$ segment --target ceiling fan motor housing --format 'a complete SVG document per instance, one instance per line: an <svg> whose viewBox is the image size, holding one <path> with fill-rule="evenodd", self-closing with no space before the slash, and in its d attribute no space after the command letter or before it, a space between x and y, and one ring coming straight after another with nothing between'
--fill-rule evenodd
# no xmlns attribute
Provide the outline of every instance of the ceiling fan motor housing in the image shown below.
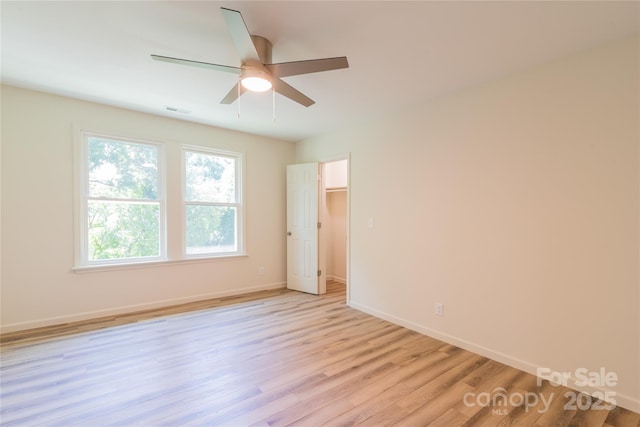
<svg viewBox="0 0 640 427"><path fill-rule="evenodd" d="M272 43L267 39L261 36L251 35L251 39L260 58L263 64L271 64L272 62ZM261 66L262 64L258 64L256 65Z"/></svg>

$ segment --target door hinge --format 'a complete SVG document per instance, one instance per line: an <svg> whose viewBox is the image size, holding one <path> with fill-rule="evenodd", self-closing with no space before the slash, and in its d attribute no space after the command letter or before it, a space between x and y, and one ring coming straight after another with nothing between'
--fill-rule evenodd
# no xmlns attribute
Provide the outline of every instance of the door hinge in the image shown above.
<svg viewBox="0 0 640 427"><path fill-rule="evenodd" d="M322 223L320 222L317 223L317 228L320 229L322 225Z"/></svg>
<svg viewBox="0 0 640 427"><path fill-rule="evenodd" d="M317 276L320 277L322 273L322 271L320 270L317 271Z"/></svg>

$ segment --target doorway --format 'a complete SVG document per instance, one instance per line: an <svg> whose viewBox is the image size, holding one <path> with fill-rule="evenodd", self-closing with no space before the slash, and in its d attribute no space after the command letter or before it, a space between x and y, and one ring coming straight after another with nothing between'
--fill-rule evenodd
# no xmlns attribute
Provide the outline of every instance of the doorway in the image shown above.
<svg viewBox="0 0 640 427"><path fill-rule="evenodd" d="M324 187L323 202L321 202L322 216L322 232L320 241L324 243L324 249L326 276L326 286L327 292L344 292L347 281L347 242L348 194L348 161L344 159L330 162L322 163L322 172Z"/></svg>
<svg viewBox="0 0 640 427"><path fill-rule="evenodd" d="M327 293L327 280L331 290L343 294L347 304L350 300L349 283L349 219L350 215L349 198L349 155L317 163L300 163L287 166L287 288L316 295Z"/></svg>
<svg viewBox="0 0 640 427"><path fill-rule="evenodd" d="M313 294L323 294L327 292L327 281L331 291L339 292L346 296L347 305L350 297L349 286L349 158L347 154L321 163L308 163L287 165L287 288Z"/></svg>

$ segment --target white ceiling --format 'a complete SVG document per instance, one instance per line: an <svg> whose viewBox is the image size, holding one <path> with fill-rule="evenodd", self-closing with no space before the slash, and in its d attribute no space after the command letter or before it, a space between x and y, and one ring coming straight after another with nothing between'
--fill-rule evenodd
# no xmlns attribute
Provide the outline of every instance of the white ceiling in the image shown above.
<svg viewBox="0 0 640 427"><path fill-rule="evenodd" d="M543 2L365 1L230 2L208 1L114 1L58 2L1 1L1 77L3 83L206 124L293 141L301 140L360 121L371 120L389 112L398 111L440 96L638 32L640 19L640 3L599 1ZM232 74L153 61L150 53L234 66L241 64L220 11L221 6L241 11L251 33L268 38L273 44L273 62L281 62L347 55L350 65L349 69L284 78L289 83L317 102L308 109L276 94L276 123L273 122L271 93L245 93L241 98L238 119L238 104L222 105L218 104L238 79ZM165 106L189 110L190 114L170 113Z"/></svg>

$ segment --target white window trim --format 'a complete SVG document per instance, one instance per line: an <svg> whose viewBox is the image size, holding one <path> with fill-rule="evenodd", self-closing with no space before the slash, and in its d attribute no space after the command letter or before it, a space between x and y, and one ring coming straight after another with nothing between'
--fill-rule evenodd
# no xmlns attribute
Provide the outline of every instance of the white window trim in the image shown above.
<svg viewBox="0 0 640 427"><path fill-rule="evenodd" d="M182 247L181 254L184 260L211 259L220 258L239 257L246 256L245 235L245 198L244 196L246 192L244 187L245 183L244 176L245 154L241 152L230 151L207 147L183 144L181 147L181 166L182 170L181 177L181 225ZM237 216L236 221L237 243L237 247L236 251L214 253L194 254L187 254L187 247L186 238L187 234L186 225L186 206L189 204L200 204L197 202L188 202L185 200L186 192L186 169L185 152L193 152L233 158L236 162L235 175L236 203L202 203L203 205L230 206L236 207Z"/></svg>
<svg viewBox="0 0 640 427"><path fill-rule="evenodd" d="M74 159L75 163L74 172L74 195L76 199L75 206L74 236L75 240L74 261L73 271L84 269L106 268L112 266L146 264L167 261L167 219L166 186L166 167L164 143L122 136L114 134L82 130L75 131L74 148ZM98 137L132 143L154 146L158 148L158 199L160 214L159 256L147 257L89 261L88 253L88 234L87 211L89 196L88 192L87 147L89 137Z"/></svg>
<svg viewBox="0 0 640 427"><path fill-rule="evenodd" d="M244 258L249 255L242 253L244 254L239 254L219 256L212 256L196 258L170 260L148 261L129 263L108 264L81 266L72 267L72 271L76 273L90 273L108 271L138 269L174 265L195 264L207 262L213 262Z"/></svg>
<svg viewBox="0 0 640 427"><path fill-rule="evenodd" d="M240 204L237 221L238 231L238 251L231 253L201 254L185 256L186 251L184 209L184 158L170 163L166 153L173 152L173 148L168 147L166 142L141 135L135 136L128 136L109 129L96 130L93 126L72 124L73 142L73 180L74 212L73 228L74 240L74 263L70 270L77 274L167 266L240 259L248 256L246 249L246 169L246 153L198 145L182 145L176 141L170 142L176 145L177 151L184 153L184 149L234 157L237 159L237 183L239 190L237 197ZM160 149L158 153L159 181L159 197L162 201L161 210L161 257L117 260L105 260L89 263L83 261L88 259L86 200L87 183L86 135L96 136L136 143L157 145ZM182 181L179 186L169 188L167 184L170 168L182 169ZM168 215L177 208L177 212L182 212L182 218L171 219ZM169 199L174 203L181 203L182 208L178 208L175 204L169 204ZM178 253L170 249L169 245L176 246ZM175 236L182 240L182 244L174 240ZM175 226L183 235L178 237Z"/></svg>

